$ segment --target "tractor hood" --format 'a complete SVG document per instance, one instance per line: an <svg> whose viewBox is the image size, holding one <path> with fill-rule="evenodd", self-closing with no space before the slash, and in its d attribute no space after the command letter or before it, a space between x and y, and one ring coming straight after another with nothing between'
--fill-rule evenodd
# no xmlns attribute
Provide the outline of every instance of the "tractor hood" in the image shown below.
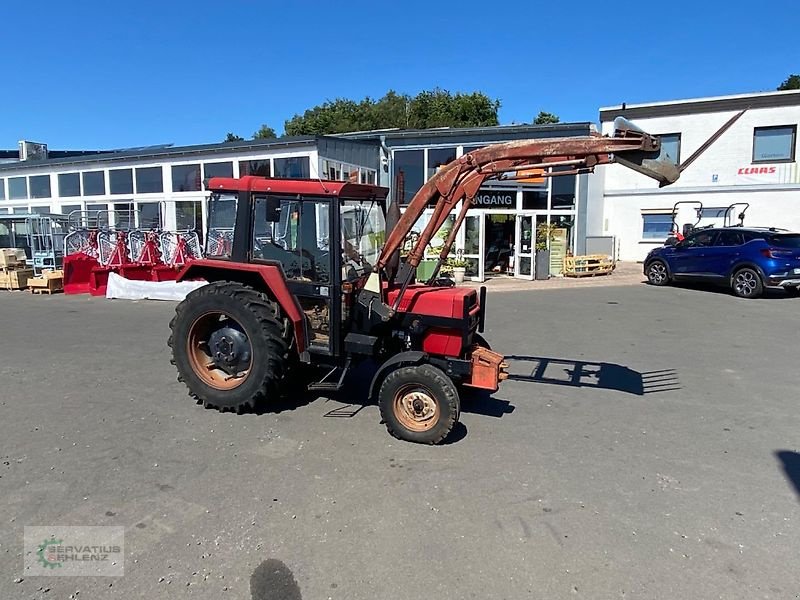
<svg viewBox="0 0 800 600"><path fill-rule="evenodd" d="M399 313L409 313L435 317L462 319L479 310L478 295L474 289L449 287L435 287L419 284L409 286L403 296L400 304L397 309ZM396 288L388 291L387 304L392 305L396 300L400 290Z"/></svg>

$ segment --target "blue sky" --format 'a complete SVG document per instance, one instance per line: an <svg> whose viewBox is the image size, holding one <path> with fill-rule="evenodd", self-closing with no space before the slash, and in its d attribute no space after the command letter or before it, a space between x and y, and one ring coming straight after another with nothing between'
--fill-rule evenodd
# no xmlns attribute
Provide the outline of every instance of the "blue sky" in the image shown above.
<svg viewBox="0 0 800 600"><path fill-rule="evenodd" d="M229 130L248 138L263 122L281 132L284 120L327 99L379 97L389 89L411 94L438 86L453 91L481 90L501 100L501 123L528 122L542 109L558 114L563 121L596 121L599 106L773 89L791 73L800 73L797 35L800 12L795 2L779 0L756 3L717 2L501 2L338 1L140 1L48 0L38 3L7 2L4 6L2 89L0 120L0 148L14 148L20 138L47 142L52 149L111 148L166 143L185 144L221 141Z"/></svg>

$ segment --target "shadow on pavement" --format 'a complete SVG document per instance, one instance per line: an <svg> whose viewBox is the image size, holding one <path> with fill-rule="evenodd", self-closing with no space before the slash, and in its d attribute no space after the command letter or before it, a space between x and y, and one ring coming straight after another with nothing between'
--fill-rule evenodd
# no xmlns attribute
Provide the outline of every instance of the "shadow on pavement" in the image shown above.
<svg viewBox="0 0 800 600"><path fill-rule="evenodd" d="M613 390L639 395L681 390L675 369L666 369L644 372L639 372L619 364L604 362L593 362L580 360L518 355L508 355L505 359L510 362L512 370L521 363L534 363L529 374L510 374L508 379L514 381L532 382L575 387L588 387Z"/></svg>
<svg viewBox="0 0 800 600"><path fill-rule="evenodd" d="M786 477L793 486L799 500L800 500L800 454L793 451L783 450L781 451L776 451L775 455L781 462L784 473Z"/></svg>

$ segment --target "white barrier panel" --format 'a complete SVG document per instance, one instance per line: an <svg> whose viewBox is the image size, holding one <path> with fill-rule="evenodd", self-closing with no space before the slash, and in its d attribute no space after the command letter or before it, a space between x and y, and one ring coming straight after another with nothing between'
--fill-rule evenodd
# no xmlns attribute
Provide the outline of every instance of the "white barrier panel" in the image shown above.
<svg viewBox="0 0 800 600"><path fill-rule="evenodd" d="M188 293L207 284L207 281L186 281L180 282L170 281L156 282L133 280L127 279L111 271L108 276L108 282L106 292L106 298L113 299L142 300L146 299L153 300L182 301Z"/></svg>

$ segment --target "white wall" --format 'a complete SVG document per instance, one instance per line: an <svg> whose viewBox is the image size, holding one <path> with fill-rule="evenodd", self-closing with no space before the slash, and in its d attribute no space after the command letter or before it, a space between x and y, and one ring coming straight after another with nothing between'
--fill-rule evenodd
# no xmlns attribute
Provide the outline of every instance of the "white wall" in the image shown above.
<svg viewBox="0 0 800 600"><path fill-rule="evenodd" d="M752 164L754 128L779 125L800 125L800 106L781 107L750 109L708 149L681 174L681 178L673 185L660 189L655 181L619 165L611 165L598 169L604 180L603 231L589 233L617 236L621 260L641 261L651 248L664 242L642 240L642 211L656 210L670 211L677 200L700 200L704 207L722 207L745 201L751 205L746 214L745 225L781 227L800 231L800 170L797 163L797 148L795 148L795 163ZM684 161L730 118L739 111L725 111L676 116L633 119L636 125L653 134L681 133L680 161ZM613 130L613 121L602 123L602 132L609 135ZM750 169L766 167L769 172L750 174Z"/></svg>

